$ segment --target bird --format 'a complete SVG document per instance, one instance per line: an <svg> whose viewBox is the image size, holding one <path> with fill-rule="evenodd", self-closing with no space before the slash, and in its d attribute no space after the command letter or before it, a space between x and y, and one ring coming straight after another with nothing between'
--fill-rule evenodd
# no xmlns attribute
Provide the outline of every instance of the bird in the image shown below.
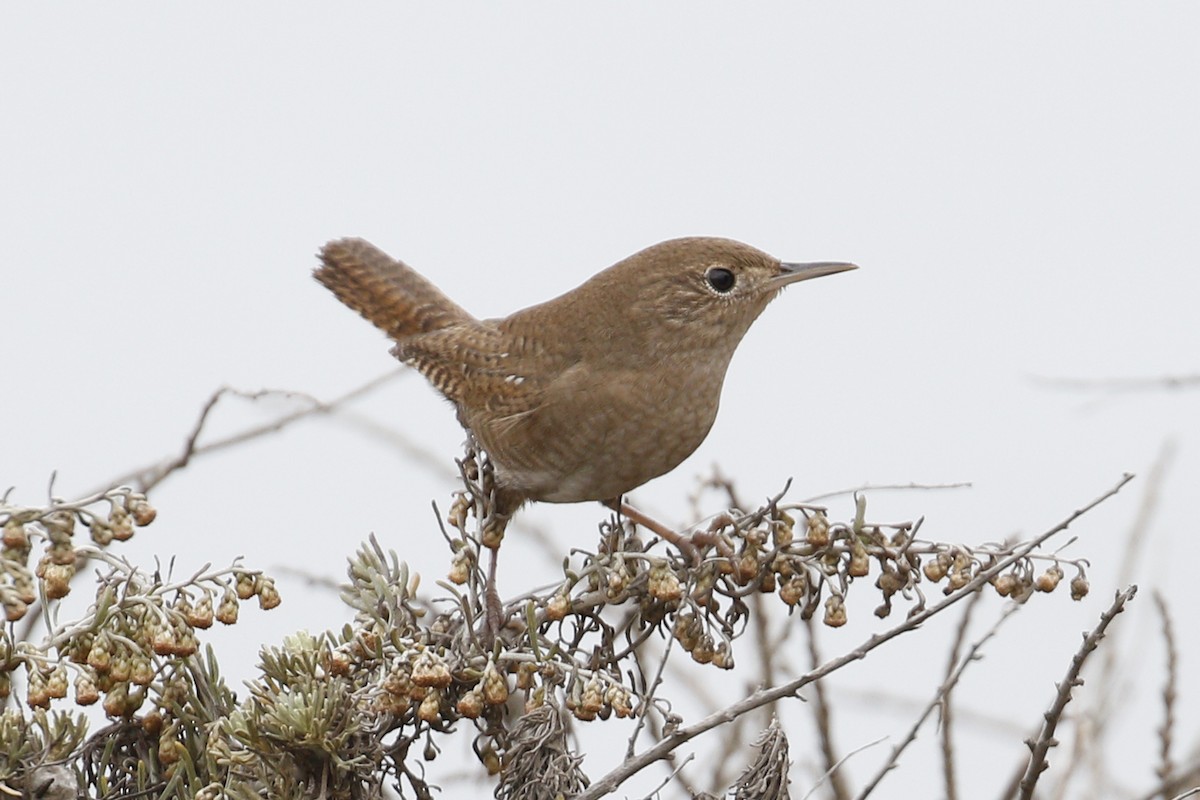
<svg viewBox="0 0 1200 800"><path fill-rule="evenodd" d="M622 501L628 492L674 469L704 441L715 421L727 368L740 341L768 304L790 284L857 268L849 262L787 263L747 244L725 238L697 236L669 240L647 247L600 272L565 294L498 319L476 319L415 270L361 238L341 238L325 244L313 276L340 300L392 339L392 355L422 374L455 408L459 422L473 435L493 464L496 490L492 510L501 527L526 502L569 503L599 501L664 535L670 533Z"/></svg>

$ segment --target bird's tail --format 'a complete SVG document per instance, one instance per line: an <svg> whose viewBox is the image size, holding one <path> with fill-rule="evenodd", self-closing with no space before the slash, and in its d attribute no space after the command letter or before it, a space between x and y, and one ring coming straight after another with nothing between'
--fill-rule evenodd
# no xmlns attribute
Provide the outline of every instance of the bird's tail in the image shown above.
<svg viewBox="0 0 1200 800"><path fill-rule="evenodd" d="M396 341L420 333L439 329L458 323L473 321L473 317L453 302L431 283L411 268L362 239L348 238L328 242L319 253L322 265L314 271L314 277L336 295L339 300L357 312Z"/></svg>

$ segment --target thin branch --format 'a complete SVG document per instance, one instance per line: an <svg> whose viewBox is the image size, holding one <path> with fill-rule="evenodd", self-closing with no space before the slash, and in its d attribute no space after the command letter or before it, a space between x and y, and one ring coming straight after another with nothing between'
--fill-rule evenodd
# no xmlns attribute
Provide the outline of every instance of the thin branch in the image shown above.
<svg viewBox="0 0 1200 800"><path fill-rule="evenodd" d="M837 762L833 765L832 770L839 770L844 763L854 756L871 748L885 741L887 737L882 737L865 744L850 751ZM831 773L827 772L822 777L800 800L809 800L824 781Z"/></svg>
<svg viewBox="0 0 1200 800"><path fill-rule="evenodd" d="M575 800L598 800L616 789L621 783L647 766L665 757L682 744L709 730L730 722L739 716L769 703L794 695L803 687L855 661L863 659L872 651L889 641L918 627L928 620L971 594L1012 565L1022 560L1048 539L1066 529L1076 520L1120 491L1135 476L1127 473L1110 489L1073 513L1053 527L977 574L960 589L948 595L940 602L910 616L902 623L883 633L873 635L860 646L793 680L773 687L765 687L690 726L675 729L662 740L642 753L626 760L578 796Z"/></svg>
<svg viewBox="0 0 1200 800"><path fill-rule="evenodd" d="M230 387L223 387L214 392L203 405L199 416L185 440L184 447L178 455L129 472L110 481L107 486L130 484L145 493L175 472L186 467L194 457L213 453L280 430L311 415L333 412L343 405L377 389L386 383L406 373L406 369L400 368L376 377L336 398L326 402L304 393L286 390L263 389L252 393ZM201 445L198 440L205 427L212 412L222 397L229 395L255 400L270 396L280 396L303 399L308 402L308 406L267 423L252 427L222 439Z"/></svg>
<svg viewBox="0 0 1200 800"><path fill-rule="evenodd" d="M1044 723L1036 741L1026 741L1032 753L1020 785L1019 800L1032 800L1039 776L1049 767L1047 757L1050 749L1058 744L1055 732L1068 704L1072 698L1072 690L1084 682L1079 676L1086 659L1097 647L1104 637L1106 629L1115 617L1124 610L1126 604L1136 596L1137 589L1136 585L1117 593L1113 603L1101 616L1100 621L1095 628L1084 636L1083 643L1073 658L1063 681L1058 684L1058 691L1049 711L1044 714Z"/></svg>
<svg viewBox="0 0 1200 800"><path fill-rule="evenodd" d="M988 632L970 647L965 657L959 660L909 730L904 740L894 747L888 760L857 796L857 800L865 800L888 773L898 766L899 755L915 740L920 728L935 709L945 704L950 693L957 684L965 670L979 658L979 652L988 641L995 636L1001 625L1021 607L1018 603L1010 603Z"/></svg>
<svg viewBox="0 0 1200 800"><path fill-rule="evenodd" d="M957 681L956 672L959 668L962 649L965 644L973 613L983 595L978 593L967 605L950 651L946 669L945 687L940 700L940 736L942 748L942 767L946 800L958 800L954 750L955 717L952 700L952 691ZM992 632L999 626L998 622Z"/></svg>
<svg viewBox="0 0 1200 800"><path fill-rule="evenodd" d="M854 488L841 489L809 497L805 502L813 503L830 498L870 491L915 490L942 490L964 488L970 488L973 484L969 482L957 482L928 484L911 482L902 484L863 484Z"/></svg>
<svg viewBox="0 0 1200 800"><path fill-rule="evenodd" d="M1176 390L1200 387L1200 374L1192 375L1171 375L1142 378L1100 378L1096 379L1052 377L1035 375L1030 377L1033 381L1052 388L1075 391L1100 391L1112 393L1137 392L1163 390Z"/></svg>
<svg viewBox="0 0 1200 800"><path fill-rule="evenodd" d="M831 707L822 681L816 681L812 684L813 700L810 704L818 734L819 746L824 774L828 779L831 791L836 800L848 800L851 795L844 776L838 768L844 759L837 756L837 748L833 741L831 714ZM804 621L808 630L807 640L811 668L816 669L821 665L822 658L817 640L817 627L814 617L808 617Z"/></svg>
<svg viewBox="0 0 1200 800"><path fill-rule="evenodd" d="M1116 629L1112 635L1114 641L1099 654L1093 677L1093 685L1081 710L1072 747L1072 754L1061 773L1056 775L1054 798L1066 797L1070 783L1081 770L1090 766L1089 775L1092 783L1087 792L1101 795L1110 784L1109 765L1103 754L1107 752L1106 739L1112 728L1110 722L1133 694L1127 691L1120 674L1131 649L1118 644L1127 634L1126 629ZM1125 538L1122 554L1115 562L1119 565L1116 586L1127 586L1134 583L1145 554L1154 551L1148 544L1154 519L1160 504L1162 487L1173 462L1176 449L1175 441L1168 439L1163 442L1142 483L1142 491L1136 514ZM1013 779L1014 786L1024 771L1024 764L1018 764Z"/></svg>
<svg viewBox="0 0 1200 800"><path fill-rule="evenodd" d="M1162 623L1162 630L1167 659L1167 678L1162 694L1164 713L1163 723L1159 729L1160 749L1160 764L1156 773L1164 789L1162 797L1166 800L1167 796L1166 787L1172 784L1174 777L1174 769L1171 757L1171 751L1175 722L1175 707L1177 696L1178 666L1178 652L1174 629L1167 602L1160 592L1155 591L1153 595Z"/></svg>

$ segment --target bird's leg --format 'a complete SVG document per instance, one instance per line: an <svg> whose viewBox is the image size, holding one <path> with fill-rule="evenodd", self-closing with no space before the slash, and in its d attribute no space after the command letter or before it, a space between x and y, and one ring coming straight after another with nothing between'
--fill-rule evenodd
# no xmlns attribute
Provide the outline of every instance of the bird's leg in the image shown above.
<svg viewBox="0 0 1200 800"><path fill-rule="evenodd" d="M602 501L604 505L615 511L674 545L694 564L698 565L702 562L702 557L691 536L678 533L662 523L641 512L620 498L616 498Z"/></svg>
<svg viewBox="0 0 1200 800"><path fill-rule="evenodd" d="M496 582L499 547L489 548L489 562L485 588L485 625L483 631L484 642L487 647L491 647L492 643L499 634L502 620L502 605Z"/></svg>
<svg viewBox="0 0 1200 800"><path fill-rule="evenodd" d="M714 546L722 557L731 559L734 554L726 542L711 531L695 531L690 534L682 534L672 530L664 524L641 512L620 498L601 502L608 507L678 547L682 553L696 565L700 564L702 560L701 549Z"/></svg>

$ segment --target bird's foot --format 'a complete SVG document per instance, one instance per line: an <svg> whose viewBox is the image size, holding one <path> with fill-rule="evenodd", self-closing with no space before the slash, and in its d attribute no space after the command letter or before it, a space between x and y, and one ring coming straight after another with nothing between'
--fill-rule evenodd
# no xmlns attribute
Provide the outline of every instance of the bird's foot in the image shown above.
<svg viewBox="0 0 1200 800"><path fill-rule="evenodd" d="M497 638L504 622L503 615L503 605L498 591L496 578L498 558L498 547L489 548L489 562L484 593L484 624L481 634L481 640L484 647L489 650Z"/></svg>
<svg viewBox="0 0 1200 800"><path fill-rule="evenodd" d="M694 565L699 565L703 560L702 550L714 545L722 556L729 558L733 555L727 544L719 537L707 532L697 532L690 534L684 534L673 530L664 524L641 512L622 500L604 501L605 505L677 547L684 556Z"/></svg>

